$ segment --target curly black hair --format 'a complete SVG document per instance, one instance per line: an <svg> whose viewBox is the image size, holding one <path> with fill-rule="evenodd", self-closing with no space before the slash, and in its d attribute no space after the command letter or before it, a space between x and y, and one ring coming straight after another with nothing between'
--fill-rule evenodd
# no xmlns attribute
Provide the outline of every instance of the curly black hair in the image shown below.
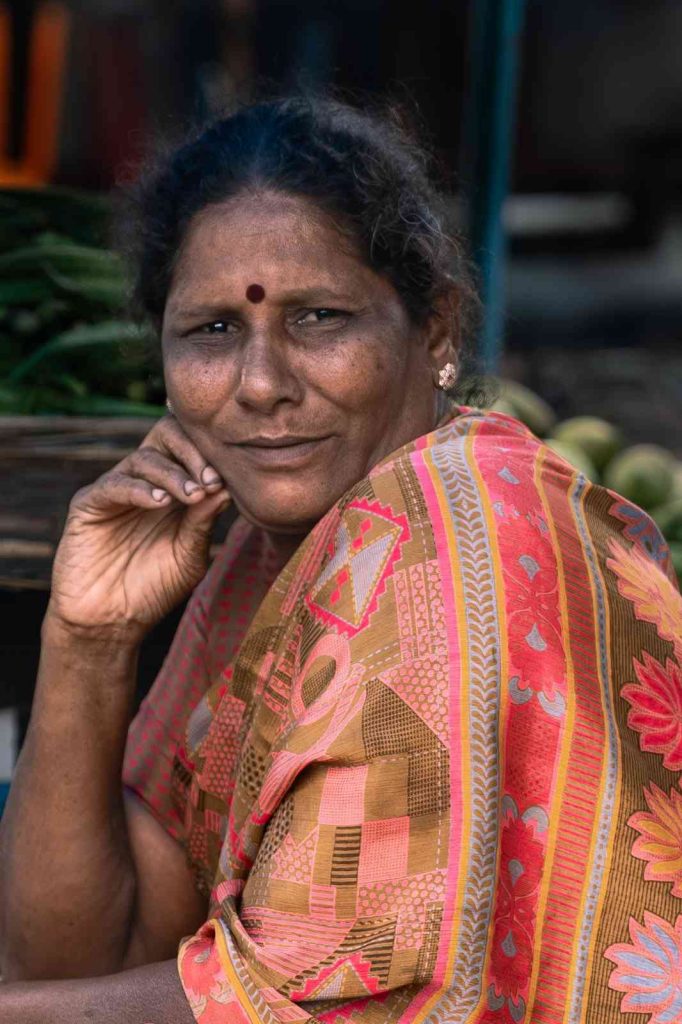
<svg viewBox="0 0 682 1024"><path fill-rule="evenodd" d="M477 299L463 245L453 226L452 202L430 172L433 157L416 133L413 114L393 102L365 103L362 109L335 94L302 90L245 104L194 132L181 143L157 155L128 190L127 252L134 271L133 310L159 328L176 261L190 220L203 208L249 191L268 190L308 198L329 214L350 234L368 265L391 280L413 322L421 325L435 310L435 300L447 294L452 298L453 338L460 347L466 341L477 310Z"/></svg>

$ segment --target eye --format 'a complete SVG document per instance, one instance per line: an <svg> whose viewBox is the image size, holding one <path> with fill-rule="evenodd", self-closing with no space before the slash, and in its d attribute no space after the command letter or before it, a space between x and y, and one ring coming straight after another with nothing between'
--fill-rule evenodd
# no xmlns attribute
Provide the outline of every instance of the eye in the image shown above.
<svg viewBox="0 0 682 1024"><path fill-rule="evenodd" d="M218 320L202 325L199 329L201 333L213 334L220 333L226 333L229 326L227 322L221 320Z"/></svg>
<svg viewBox="0 0 682 1024"><path fill-rule="evenodd" d="M335 319L347 317L349 314L345 311L326 307L307 310L298 320L299 324L307 321L310 323L323 323ZM310 316L314 316L318 318L316 321L307 320Z"/></svg>

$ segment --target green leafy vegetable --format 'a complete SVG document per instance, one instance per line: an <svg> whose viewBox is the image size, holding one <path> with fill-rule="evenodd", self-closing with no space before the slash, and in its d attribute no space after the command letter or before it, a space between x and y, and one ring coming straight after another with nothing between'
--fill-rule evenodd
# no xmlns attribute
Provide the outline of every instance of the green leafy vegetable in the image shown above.
<svg viewBox="0 0 682 1024"><path fill-rule="evenodd" d="M66 413L93 415L162 415L164 398L163 381L154 360L153 332L134 323L124 315L129 286L124 261L105 244L112 211L109 197L68 189L51 187L43 189L0 189L0 412L23 414Z"/></svg>

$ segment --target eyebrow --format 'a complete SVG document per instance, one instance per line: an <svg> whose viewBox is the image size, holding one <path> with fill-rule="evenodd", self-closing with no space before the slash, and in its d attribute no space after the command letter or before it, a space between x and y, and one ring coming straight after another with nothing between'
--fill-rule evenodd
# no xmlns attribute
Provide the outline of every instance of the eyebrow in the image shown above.
<svg viewBox="0 0 682 1024"><path fill-rule="evenodd" d="M267 292L268 298L273 299L280 304L288 305L295 302L303 304L320 303L325 301L337 303L357 304L358 298L332 290L324 286L319 286L306 289L297 289L274 296L272 291ZM185 318L214 317L218 315L236 314L248 307L243 301L236 305L223 300L204 304L171 306L169 311L172 316Z"/></svg>

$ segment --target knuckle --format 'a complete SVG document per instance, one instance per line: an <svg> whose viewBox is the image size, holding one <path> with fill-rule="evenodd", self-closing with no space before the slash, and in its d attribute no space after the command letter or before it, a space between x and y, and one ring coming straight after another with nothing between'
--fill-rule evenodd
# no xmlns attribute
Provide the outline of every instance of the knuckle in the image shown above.
<svg viewBox="0 0 682 1024"><path fill-rule="evenodd" d="M145 444L136 450L131 457L131 461L133 465L143 465L151 463L157 463L159 459L159 452L154 448Z"/></svg>
<svg viewBox="0 0 682 1024"><path fill-rule="evenodd" d="M158 450L152 446L145 444L141 445L134 454L138 457L146 458L153 457L151 458L158 457Z"/></svg>
<svg viewBox="0 0 682 1024"><path fill-rule="evenodd" d="M101 485L106 488L116 488L129 481L128 480L127 476L119 467L114 467L100 478Z"/></svg>
<svg viewBox="0 0 682 1024"><path fill-rule="evenodd" d="M176 418L171 415L166 415L158 421L157 426L158 430L166 437L180 436L184 434Z"/></svg>
<svg viewBox="0 0 682 1024"><path fill-rule="evenodd" d="M84 503L97 485L92 483L91 485L87 485L80 488L73 494L69 504L70 509L78 507Z"/></svg>
<svg viewBox="0 0 682 1024"><path fill-rule="evenodd" d="M167 442L184 453L194 448L190 439L184 430L173 417L167 432Z"/></svg>

